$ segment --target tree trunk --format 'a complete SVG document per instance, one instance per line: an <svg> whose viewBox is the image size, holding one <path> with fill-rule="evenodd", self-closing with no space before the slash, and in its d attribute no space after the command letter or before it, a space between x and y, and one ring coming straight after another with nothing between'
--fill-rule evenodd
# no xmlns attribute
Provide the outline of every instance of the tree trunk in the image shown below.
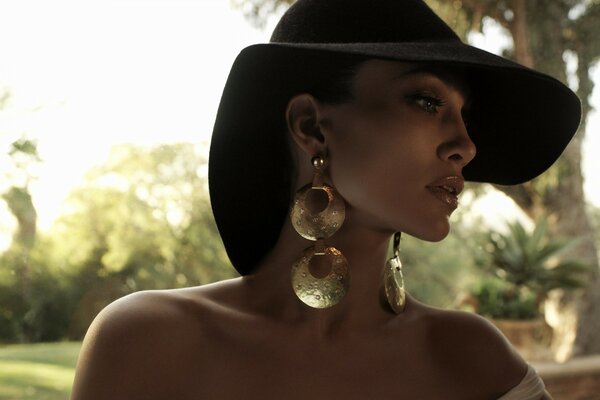
<svg viewBox="0 0 600 400"><path fill-rule="evenodd" d="M590 219L586 216L585 221L579 221L588 232L581 252L592 268L589 274L587 287L576 303L577 309L578 321L573 351L573 355L595 354L600 353L600 315L600 272L598 252L593 239L593 229L590 223ZM576 144L579 148L579 155L581 155L581 147L587 125L587 116L591 108L589 101L594 86L589 73L594 57L588 53L587 49L583 48L579 50L579 61L577 73L579 80L578 94L582 100L583 119L580 129L581 134L576 137ZM583 186L583 179L579 168L581 184ZM579 212L585 216L585 209Z"/></svg>
<svg viewBox="0 0 600 400"><path fill-rule="evenodd" d="M522 64L531 68L534 68L534 61L529 46L529 39L527 23L527 17L525 0L511 0L511 7L513 11L513 20L510 28L512 35L514 44L515 58Z"/></svg>
<svg viewBox="0 0 600 400"><path fill-rule="evenodd" d="M583 188L583 176L581 166L582 143L585 131L585 123L589 109L588 99L591 92L591 83L588 72L591 61L580 59L578 75L580 83L579 94L583 101L583 122L577 134L567 148L552 172L558 179L550 188L546 183L540 191L540 184L536 181L513 187L496 187L512 198L531 218L536 219L544 215L548 216L553 235L569 238L582 238L582 243L568 255L577 258L592 267L586 279L587 287L575 294L563 293L553 297L554 301L556 338L553 346L559 359L565 359L573 355L600 353L600 313L598 309L600 305L600 280L598 276L598 254L593 238L593 228L589 222ZM529 1L526 8L526 0L512 0L511 5L513 16L509 29L513 38L516 61L533 68L536 58L542 70L566 82L565 64L562 57L566 47L560 28L566 16L565 10L558 7L556 2L545 0ZM543 12L545 16L537 16L535 22L527 16L528 11ZM535 53L529 41L533 39L536 43Z"/></svg>

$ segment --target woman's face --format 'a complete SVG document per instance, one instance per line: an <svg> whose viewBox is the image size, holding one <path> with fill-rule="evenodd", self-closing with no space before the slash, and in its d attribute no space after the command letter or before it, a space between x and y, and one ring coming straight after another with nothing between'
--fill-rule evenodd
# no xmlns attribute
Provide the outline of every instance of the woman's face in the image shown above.
<svg viewBox="0 0 600 400"><path fill-rule="evenodd" d="M436 241L443 239L449 232L449 217L457 206L457 197L463 187L462 168L474 158L476 149L469 137L465 126L466 98L465 89L458 77L417 65L372 59L360 66L353 82L353 101L339 105L325 105L321 127L327 146L329 175L333 184L347 202L349 220L383 231L401 231L425 240Z"/></svg>

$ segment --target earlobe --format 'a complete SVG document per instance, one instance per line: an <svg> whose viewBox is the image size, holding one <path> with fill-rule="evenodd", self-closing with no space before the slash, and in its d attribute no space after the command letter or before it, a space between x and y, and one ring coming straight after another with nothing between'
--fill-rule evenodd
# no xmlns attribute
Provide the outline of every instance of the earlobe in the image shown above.
<svg viewBox="0 0 600 400"><path fill-rule="evenodd" d="M317 154L322 154L325 147L325 138L322 134L319 121L319 117L321 105L312 95L304 93L293 97L288 103L286 114L286 119L289 133L296 144L308 155L312 157Z"/></svg>

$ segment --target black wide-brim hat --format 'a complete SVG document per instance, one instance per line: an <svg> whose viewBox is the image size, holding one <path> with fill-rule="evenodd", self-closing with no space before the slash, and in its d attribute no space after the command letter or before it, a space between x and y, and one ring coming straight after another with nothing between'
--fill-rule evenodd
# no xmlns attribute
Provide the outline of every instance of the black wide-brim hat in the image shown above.
<svg viewBox="0 0 600 400"><path fill-rule="evenodd" d="M284 15L275 29L270 43L251 46L242 51L235 60L223 93L214 128L209 155L209 190L216 223L233 266L243 275L250 273L277 241L291 202L292 162L285 127L285 110L289 99L295 94L310 91L316 71L332 60L350 56L443 65L463 70L470 87L472 102L468 131L477 148L477 156L462 170L466 180L507 185L523 183L541 174L557 160L577 130L581 114L580 101L572 91L558 80L498 56L462 43L456 34L421 0L299 0Z"/></svg>

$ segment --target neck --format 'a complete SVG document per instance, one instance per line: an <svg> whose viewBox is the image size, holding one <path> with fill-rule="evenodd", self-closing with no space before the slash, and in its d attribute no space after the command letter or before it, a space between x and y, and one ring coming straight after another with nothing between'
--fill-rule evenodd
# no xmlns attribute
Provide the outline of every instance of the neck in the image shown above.
<svg viewBox="0 0 600 400"><path fill-rule="evenodd" d="M299 237L287 219L282 231L278 243L259 265L257 272L245 278L246 282L253 288L252 293L256 294L251 301L266 310L280 320L302 324L311 332L322 337L334 334L351 326L355 329L368 326L373 326L373 322L386 320L393 316L382 299L383 281L383 271L388 254L388 245L392 233L371 230L361 226L352 227L345 223L339 231L326 241L327 246L333 246L340 250L348 261L350 276L350 286L346 296L337 304L327 309L315 309L308 306L297 298L291 284L291 267L303 250L315 243Z"/></svg>

